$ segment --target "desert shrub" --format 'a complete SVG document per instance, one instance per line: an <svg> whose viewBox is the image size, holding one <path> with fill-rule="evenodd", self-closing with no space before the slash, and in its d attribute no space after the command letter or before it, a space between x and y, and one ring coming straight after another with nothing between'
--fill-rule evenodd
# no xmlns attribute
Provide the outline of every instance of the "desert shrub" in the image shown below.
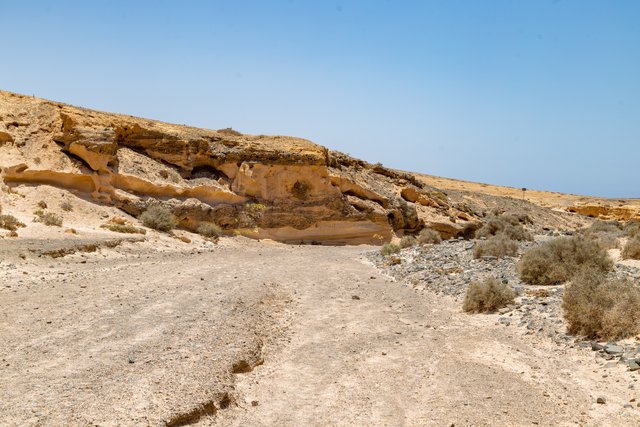
<svg viewBox="0 0 640 427"><path fill-rule="evenodd" d="M48 205L47 204L44 200L40 200L36 205L40 208L43 209L47 209Z"/></svg>
<svg viewBox="0 0 640 427"><path fill-rule="evenodd" d="M640 222L636 220L631 220L626 223L623 228L623 232L626 236L633 237L637 236L640 232Z"/></svg>
<svg viewBox="0 0 640 427"><path fill-rule="evenodd" d="M101 225L100 227L114 232L132 234L146 234L146 230L142 228L134 226L130 224L120 224L109 222Z"/></svg>
<svg viewBox="0 0 640 427"><path fill-rule="evenodd" d="M234 128L229 127L228 128L220 129L217 132L229 135L238 136L242 136L242 133L233 129Z"/></svg>
<svg viewBox="0 0 640 427"><path fill-rule="evenodd" d="M36 216L35 222L40 222L48 226L54 226L61 227L63 223L63 218L58 215L52 212L45 212L41 210L36 210L34 213Z"/></svg>
<svg viewBox="0 0 640 427"><path fill-rule="evenodd" d="M436 230L425 228L419 233L418 240L419 244L438 244L442 242L441 236Z"/></svg>
<svg viewBox="0 0 640 427"><path fill-rule="evenodd" d="M564 293L562 306L569 333L581 335L602 340L623 338L640 333L640 289L628 280L618 279L608 280L601 270L587 267L578 272L567 287Z"/></svg>
<svg viewBox="0 0 640 427"><path fill-rule="evenodd" d="M291 192L295 197L301 200L305 200L308 198L310 190L311 190L311 186L308 182L304 181L296 181L292 187Z"/></svg>
<svg viewBox="0 0 640 427"><path fill-rule="evenodd" d="M463 304L463 311L471 313L484 313L493 312L510 304L514 303L515 293L511 287L492 277L490 277L482 282L472 282L467 289Z"/></svg>
<svg viewBox="0 0 640 427"><path fill-rule="evenodd" d="M380 251L382 255L386 256L400 252L401 249L399 245L389 243L385 243L381 249L381 251Z"/></svg>
<svg viewBox="0 0 640 427"><path fill-rule="evenodd" d="M503 234L497 234L499 235L493 236L486 240L477 242L474 247L473 254L474 258L479 258L483 256L492 256L500 258L507 256L517 256L518 246L516 241Z"/></svg>
<svg viewBox="0 0 640 427"><path fill-rule="evenodd" d="M625 245L621 256L625 259L631 259L640 260L640 235L636 235L636 236L629 239Z"/></svg>
<svg viewBox="0 0 640 427"><path fill-rule="evenodd" d="M603 233L601 232L610 233L616 233L622 231L622 225L617 221L608 221L596 220L588 227L582 230L587 233Z"/></svg>
<svg viewBox="0 0 640 427"><path fill-rule="evenodd" d="M416 245L417 241L415 237L407 235L402 237L399 243L400 248L404 249L405 248L411 247Z"/></svg>
<svg viewBox="0 0 640 427"><path fill-rule="evenodd" d="M25 227L25 224L21 222L15 217L12 215L2 214L4 215L0 215L0 228L12 231L16 231L18 227Z"/></svg>
<svg viewBox="0 0 640 427"><path fill-rule="evenodd" d="M146 226L161 231L170 231L176 227L176 219L169 209L161 206L151 206L139 216L139 220Z"/></svg>
<svg viewBox="0 0 640 427"><path fill-rule="evenodd" d="M73 205L69 202L67 201L65 201L61 203L60 208L64 211L68 212L73 210Z"/></svg>
<svg viewBox="0 0 640 427"><path fill-rule="evenodd" d="M476 237L490 237L499 234L503 234L513 240L524 241L533 241L533 236L528 232L527 232L520 222L520 218L514 215L508 214L502 214L504 215L490 217L484 225L480 229L476 231Z"/></svg>
<svg viewBox="0 0 640 427"><path fill-rule="evenodd" d="M197 233L205 237L209 238L218 239L222 233L222 229L216 224L212 222L203 222L199 224L197 229Z"/></svg>
<svg viewBox="0 0 640 427"><path fill-rule="evenodd" d="M531 249L524 254L518 264L518 270L521 280L532 285L554 285L570 280L577 271L584 266L591 266L603 272L609 271L613 265L605 250L600 247L597 243L583 236L573 236L554 239L546 242L537 247Z"/></svg>

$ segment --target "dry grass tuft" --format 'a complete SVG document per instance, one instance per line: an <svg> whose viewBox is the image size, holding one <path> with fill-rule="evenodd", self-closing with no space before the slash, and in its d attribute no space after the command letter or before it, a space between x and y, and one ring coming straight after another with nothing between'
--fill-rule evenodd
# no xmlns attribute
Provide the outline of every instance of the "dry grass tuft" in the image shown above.
<svg viewBox="0 0 640 427"><path fill-rule="evenodd" d="M60 207L63 211L68 212L73 210L73 206L69 201L65 201L61 203Z"/></svg>
<svg viewBox="0 0 640 427"><path fill-rule="evenodd" d="M568 324L568 333L582 335L592 338L604 340L625 338L640 333L640 289L629 281L620 279L608 280L601 271L592 267L587 267L578 272L566 289L563 298L564 317Z"/></svg>
<svg viewBox="0 0 640 427"><path fill-rule="evenodd" d="M213 240L217 240L222 234L222 229L216 224L212 222L201 222L196 231L200 235Z"/></svg>
<svg viewBox="0 0 640 427"><path fill-rule="evenodd" d="M4 214L0 216L0 228L12 231L16 231L20 227L25 227L25 224L19 221L15 216L11 215Z"/></svg>
<svg viewBox="0 0 640 427"><path fill-rule="evenodd" d="M54 226L61 227L63 223L63 218L58 215L52 212L45 212L41 210L37 210L33 213L36 215L35 222L40 222L48 226Z"/></svg>
<svg viewBox="0 0 640 427"><path fill-rule="evenodd" d="M417 241L415 237L407 235L402 237L399 243L400 248L402 249L412 247L416 245Z"/></svg>
<svg viewBox="0 0 640 427"><path fill-rule="evenodd" d="M467 290L463 304L463 311L470 313L491 313L510 304L514 303L514 299L516 295L512 288L508 285L503 283L492 277L488 277L484 282L474 282L470 284Z"/></svg>
<svg viewBox="0 0 640 427"><path fill-rule="evenodd" d="M518 246L517 241L510 239L507 235L499 234L484 241L480 241L475 244L473 252L473 256L477 259L486 256L493 256L498 258L502 258L506 256L517 256Z"/></svg>
<svg viewBox="0 0 640 427"><path fill-rule="evenodd" d="M382 255L387 256L394 254L399 253L401 249L399 245L389 243L385 243L381 249L380 252Z"/></svg>
<svg viewBox="0 0 640 427"><path fill-rule="evenodd" d="M568 281L584 266L592 266L596 269L603 272L611 270L613 264L606 251L594 241L582 236L564 237L548 241L526 252L518 264L518 270L521 280L532 285L555 285Z"/></svg>
<svg viewBox="0 0 640 427"><path fill-rule="evenodd" d="M423 244L438 244L442 242L442 238L440 234L436 230L425 228L419 233L418 239L418 243Z"/></svg>
<svg viewBox="0 0 640 427"><path fill-rule="evenodd" d="M140 221L147 227L157 230L167 232L175 228L177 224L174 216L169 209L161 206L151 206L139 216Z"/></svg>

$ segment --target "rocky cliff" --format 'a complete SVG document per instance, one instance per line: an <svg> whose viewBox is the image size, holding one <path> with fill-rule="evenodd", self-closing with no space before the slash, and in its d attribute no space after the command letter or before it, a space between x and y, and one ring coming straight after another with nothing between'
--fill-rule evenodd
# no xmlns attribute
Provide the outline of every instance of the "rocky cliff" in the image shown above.
<svg viewBox="0 0 640 427"><path fill-rule="evenodd" d="M203 221L214 222L228 232L255 238L270 238L278 241L335 244L378 243L390 240L393 236L416 232L425 227L437 229L445 237L471 235L480 223L478 218L451 205L446 195L408 175L362 161L299 138L241 134L231 129L207 130L121 115L100 112L0 91L0 176L8 188L23 185L49 185L72 191L81 196L86 195L97 203L113 205L136 217L151 205L162 204L172 210L182 228L193 230Z"/></svg>

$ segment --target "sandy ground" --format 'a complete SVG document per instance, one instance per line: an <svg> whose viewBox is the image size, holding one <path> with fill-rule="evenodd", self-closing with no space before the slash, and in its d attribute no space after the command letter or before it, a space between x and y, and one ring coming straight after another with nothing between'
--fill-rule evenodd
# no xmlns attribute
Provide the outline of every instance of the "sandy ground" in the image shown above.
<svg viewBox="0 0 640 427"><path fill-rule="evenodd" d="M463 315L458 301L428 293L419 293L382 275L363 256L371 247L294 246L225 238L219 245L174 243L175 239L123 244L115 248L52 259L26 249L35 242L19 239L0 242L4 250L0 270L0 425L84 426L91 425L339 426L612 425L639 425L638 409L623 407L638 396L635 387L638 375L615 365L603 371L589 350L562 348L541 338L525 335L521 329L496 325L497 315ZM595 403L598 396L606 397L605 405ZM57 245L54 240L39 245Z"/></svg>

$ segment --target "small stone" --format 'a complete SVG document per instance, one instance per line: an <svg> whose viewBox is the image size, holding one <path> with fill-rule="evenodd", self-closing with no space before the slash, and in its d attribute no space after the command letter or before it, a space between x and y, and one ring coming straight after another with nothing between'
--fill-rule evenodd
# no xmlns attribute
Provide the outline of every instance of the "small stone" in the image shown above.
<svg viewBox="0 0 640 427"><path fill-rule="evenodd" d="M253 400L252 402L251 400L251 405L254 406L254 407L259 405L259 402L255 400Z"/></svg>
<svg viewBox="0 0 640 427"><path fill-rule="evenodd" d="M352 295L352 300L360 300L360 297L356 295Z"/></svg>
<svg viewBox="0 0 640 427"><path fill-rule="evenodd" d="M634 406L630 404L626 404L622 407L629 409L632 409L633 407Z"/></svg>
<svg viewBox="0 0 640 427"><path fill-rule="evenodd" d="M604 351L608 354L613 355L620 355L624 352L624 348L622 346L615 344L608 344L604 347Z"/></svg>
<svg viewBox="0 0 640 427"><path fill-rule="evenodd" d="M603 397L601 396L597 398L596 402L599 404L604 404L606 403L606 399Z"/></svg>

